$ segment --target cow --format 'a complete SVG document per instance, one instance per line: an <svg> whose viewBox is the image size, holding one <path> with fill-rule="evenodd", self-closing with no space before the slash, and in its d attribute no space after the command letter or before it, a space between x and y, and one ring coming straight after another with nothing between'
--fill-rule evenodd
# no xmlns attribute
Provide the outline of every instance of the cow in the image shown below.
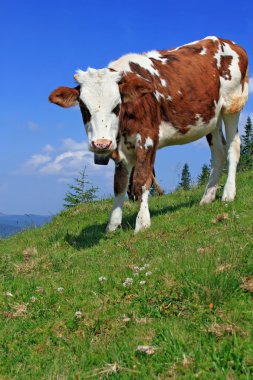
<svg viewBox="0 0 253 380"><path fill-rule="evenodd" d="M88 137L89 148L101 163L107 163L109 159L115 160L114 190L115 194L114 204L107 227L108 232L115 231L122 223L122 211L131 171L134 167L132 190L140 202L135 227L135 233L150 227L150 214L148 204L149 189L151 185L153 168L157 149L172 145L178 145L189 143L206 136L211 152L211 173L200 204L209 204L215 199L220 175L226 158L228 162L228 174L221 201L228 202L234 200L236 193L235 177L240 154L240 138L238 132L238 124L239 116L247 100L248 94L248 60L245 50L234 42L221 38L211 36L170 50L154 50L141 54L128 54L111 63L105 68L96 70L88 67L87 71L78 70L74 76L77 86L72 88L60 87L53 91L49 97L51 102L63 107L69 107L79 104ZM225 126L226 140L222 131L222 120Z"/></svg>

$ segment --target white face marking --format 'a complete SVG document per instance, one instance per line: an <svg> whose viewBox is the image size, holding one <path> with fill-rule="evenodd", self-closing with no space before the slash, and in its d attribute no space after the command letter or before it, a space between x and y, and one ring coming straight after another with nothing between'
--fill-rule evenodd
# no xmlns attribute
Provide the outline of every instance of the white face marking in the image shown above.
<svg viewBox="0 0 253 380"><path fill-rule="evenodd" d="M121 77L121 74L117 72L111 72L108 68L99 70L89 69L85 72L78 69L75 79L80 85L80 99L88 109L91 115L91 120L86 124L86 129L89 141L89 149L93 151L92 142L100 139L104 139L112 141L111 151L117 148L116 140L119 126L119 117L113 111L117 105L121 104L121 100L118 83Z"/></svg>
<svg viewBox="0 0 253 380"><path fill-rule="evenodd" d="M161 78L161 83L163 87L167 87L167 83L166 80L162 79Z"/></svg>
<svg viewBox="0 0 253 380"><path fill-rule="evenodd" d="M130 65L128 65L132 62L135 63L139 65L143 68L150 72L150 74L154 75L159 76L159 72L153 67L153 63L146 55L136 54L127 54L122 57L116 61L110 63L108 67L113 69L117 71L121 71L130 72L131 70Z"/></svg>

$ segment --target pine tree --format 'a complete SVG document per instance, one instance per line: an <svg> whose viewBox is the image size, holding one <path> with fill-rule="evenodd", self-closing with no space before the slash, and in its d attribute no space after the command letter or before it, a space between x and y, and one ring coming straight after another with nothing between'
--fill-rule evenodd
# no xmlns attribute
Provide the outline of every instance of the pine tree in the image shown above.
<svg viewBox="0 0 253 380"><path fill-rule="evenodd" d="M253 165L253 127L252 122L250 117L248 117L245 126L244 131L244 135L241 136L241 156L239 168L243 170L251 168Z"/></svg>
<svg viewBox="0 0 253 380"><path fill-rule="evenodd" d="M85 174L86 168L86 167L79 173L81 177L75 178L74 179L74 185L68 185L70 190L66 193L66 195L64 199L65 203L64 202L64 207L69 208L75 206L79 204L82 204L94 201L97 197L96 194L99 188L91 186L88 189L87 186L91 184L90 183L87 179L87 175Z"/></svg>
<svg viewBox="0 0 253 380"><path fill-rule="evenodd" d="M208 164L203 164L200 175L198 176L197 181L198 185L200 186L206 183L208 180L210 173L210 166L206 165Z"/></svg>
<svg viewBox="0 0 253 380"><path fill-rule="evenodd" d="M189 190L191 186L191 177L188 164L186 162L185 164L182 171L181 176L181 181L179 183L179 188L186 190Z"/></svg>

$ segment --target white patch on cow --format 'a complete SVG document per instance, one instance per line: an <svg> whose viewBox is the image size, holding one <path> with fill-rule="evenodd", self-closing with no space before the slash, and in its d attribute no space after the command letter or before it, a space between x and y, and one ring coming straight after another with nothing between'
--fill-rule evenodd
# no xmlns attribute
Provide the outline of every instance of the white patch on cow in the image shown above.
<svg viewBox="0 0 253 380"><path fill-rule="evenodd" d="M137 216L135 228L135 233L138 233L139 231L150 227L150 214L149 210L148 203L149 190L146 190L146 186L143 186L142 191L142 196L140 208Z"/></svg>
<svg viewBox="0 0 253 380"><path fill-rule="evenodd" d="M154 93L154 94L156 98L158 102L160 98L164 98L164 95L160 93L160 92L156 90Z"/></svg>
<svg viewBox="0 0 253 380"><path fill-rule="evenodd" d="M216 36L208 36L203 39L206 40L208 39L211 40L215 42L219 40L218 39Z"/></svg>
<svg viewBox="0 0 253 380"><path fill-rule="evenodd" d="M144 148L145 146L145 150L148 150L149 147L153 147L154 145L154 144L153 140L149 137L147 137L145 141Z"/></svg>
<svg viewBox="0 0 253 380"><path fill-rule="evenodd" d="M231 74L231 81L228 76L227 78L220 77L220 95L223 101L223 108L228 109L235 99L236 99L242 103L242 107L246 102L248 95L248 83L245 82L243 91L242 92L241 77L241 73L239 65L239 57L237 53L225 42L223 48L224 51L222 51L219 45L219 51L214 55L217 60L217 64L218 68L220 67L221 57L224 56L231 56L232 58L231 64L228 68Z"/></svg>
<svg viewBox="0 0 253 380"><path fill-rule="evenodd" d="M145 55L149 58L152 58L162 62L166 59L165 58L161 56L159 51L155 50L151 51L150 51L144 54Z"/></svg>
<svg viewBox="0 0 253 380"><path fill-rule="evenodd" d="M193 45L199 43L199 40L195 40L197 41L194 41L190 43L185 44L178 47L177 48L168 50L168 52L176 51L186 46Z"/></svg>
<svg viewBox="0 0 253 380"><path fill-rule="evenodd" d="M108 232L112 232L116 230L120 225L122 221L122 213L125 197L125 192L116 196L115 196L113 208L106 230Z"/></svg>
<svg viewBox="0 0 253 380"><path fill-rule="evenodd" d="M182 93L179 89L177 92L181 97Z"/></svg>
<svg viewBox="0 0 253 380"><path fill-rule="evenodd" d="M89 68L86 72L78 69L75 79L80 85L80 98L88 109L91 115L90 121L86 127L89 141L89 149L93 150L92 142L100 139L104 139L112 141L111 150L116 149L117 145L116 140L118 133L119 122L118 124L119 117L112 112L117 105L121 103L121 100L118 83L121 78L121 73L116 72L112 72L107 68L98 70Z"/></svg>
<svg viewBox="0 0 253 380"><path fill-rule="evenodd" d="M169 95L167 98L167 100L172 101L172 97Z"/></svg>
<svg viewBox="0 0 253 380"><path fill-rule="evenodd" d="M207 54L207 50L205 46L204 48L202 48L201 52L198 54L202 55L206 55Z"/></svg>
<svg viewBox="0 0 253 380"><path fill-rule="evenodd" d="M141 136L138 132L136 135L136 144L140 145L142 140Z"/></svg>
<svg viewBox="0 0 253 380"><path fill-rule="evenodd" d="M161 78L161 83L163 87L167 87L167 83L166 80L162 79Z"/></svg>
<svg viewBox="0 0 253 380"><path fill-rule="evenodd" d="M116 61L111 62L108 67L120 72L121 71L125 72L129 72L132 71L129 64L131 63L135 63L139 65L143 68L150 72L150 74L155 75L159 77L159 72L153 67L153 63L146 55L136 54L128 54L121 57L121 58Z"/></svg>

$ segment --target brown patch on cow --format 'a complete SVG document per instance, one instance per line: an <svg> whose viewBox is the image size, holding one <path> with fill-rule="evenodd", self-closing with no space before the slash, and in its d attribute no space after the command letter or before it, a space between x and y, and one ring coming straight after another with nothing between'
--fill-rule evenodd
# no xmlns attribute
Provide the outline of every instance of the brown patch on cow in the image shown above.
<svg viewBox="0 0 253 380"><path fill-rule="evenodd" d="M121 162L116 165L114 177L114 191L115 195L121 194L125 192L127 187L128 177L128 172L126 168L123 164L122 162Z"/></svg>
<svg viewBox="0 0 253 380"><path fill-rule="evenodd" d="M153 91L153 87L144 80L129 75L125 80L120 83L120 92L122 100L122 102L126 103L129 102L133 102L140 98L146 94L154 92Z"/></svg>
<svg viewBox="0 0 253 380"><path fill-rule="evenodd" d="M58 105L65 108L71 107L79 103L78 102L78 101L80 93L80 86L74 87L76 88L71 88L62 86L56 89L50 94L48 98L50 102Z"/></svg>
<svg viewBox="0 0 253 380"><path fill-rule="evenodd" d="M230 80L232 79L231 72L229 68L232 62L233 58L232 56L221 56L220 63L219 73L221 77L222 77L226 80Z"/></svg>
<svg viewBox="0 0 253 380"><path fill-rule="evenodd" d="M208 143L210 147L213 145L212 140L212 134L210 133L211 134L207 134L206 137Z"/></svg>

